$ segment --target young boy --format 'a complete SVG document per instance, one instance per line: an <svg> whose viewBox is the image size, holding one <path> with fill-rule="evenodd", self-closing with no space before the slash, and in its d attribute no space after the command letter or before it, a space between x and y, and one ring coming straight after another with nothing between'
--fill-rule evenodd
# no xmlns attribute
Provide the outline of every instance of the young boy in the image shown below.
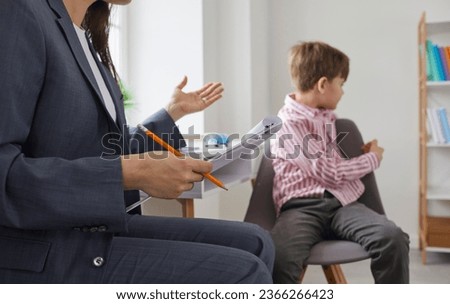
<svg viewBox="0 0 450 304"><path fill-rule="evenodd" d="M372 259L371 270L376 283L409 283L409 237L391 221L358 202L358 198L363 194L364 188L360 178L378 168L384 151L375 140L363 146L365 154L349 160L341 156L333 142L336 137L334 111L343 93L342 87L346 80L349 72L349 58L339 50L321 42L304 42L291 47L289 59L291 78L296 90L285 97L285 104L278 113L284 124L271 147L272 152L275 157L273 164L275 173L273 194L278 217L272 233L276 248L276 257L274 275L274 283L296 283L303 270L304 264L309 255L311 247L322 239L332 237L354 241L362 245L369 253Z"/></svg>

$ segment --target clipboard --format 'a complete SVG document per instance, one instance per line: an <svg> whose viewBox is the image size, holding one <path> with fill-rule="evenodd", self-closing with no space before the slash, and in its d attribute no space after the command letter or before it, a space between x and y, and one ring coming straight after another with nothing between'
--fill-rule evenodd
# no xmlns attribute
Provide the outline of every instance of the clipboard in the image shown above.
<svg viewBox="0 0 450 304"><path fill-rule="evenodd" d="M225 152L220 152L211 158L207 159L209 161L213 163L213 168L212 173L233 161L239 158L244 159L251 160L254 155L254 150L258 149L260 145L277 133L282 128L282 120L277 116L272 115L266 117L262 120L253 128L243 136L241 137L240 141L224 151Z"/></svg>
<svg viewBox="0 0 450 304"><path fill-rule="evenodd" d="M277 116L272 115L266 117L263 119L241 138L239 142L222 151L215 153L212 157L204 159L212 162L213 166L211 173L218 171L224 172L225 174L230 173L229 170L245 170L251 168L244 168L242 164L238 164L238 167L226 166L239 160L244 161L249 165L251 164L250 160L253 159L254 154L260 145L277 133L282 128L282 120ZM194 188L190 191L185 192L179 197L201 197L205 186L201 183L195 183ZM152 197L151 195L125 208L127 213L128 212L137 207L150 200ZM202 153L192 151L183 153L195 158L204 158ZM209 187L217 188L215 186L210 186ZM222 176L216 176L220 178Z"/></svg>

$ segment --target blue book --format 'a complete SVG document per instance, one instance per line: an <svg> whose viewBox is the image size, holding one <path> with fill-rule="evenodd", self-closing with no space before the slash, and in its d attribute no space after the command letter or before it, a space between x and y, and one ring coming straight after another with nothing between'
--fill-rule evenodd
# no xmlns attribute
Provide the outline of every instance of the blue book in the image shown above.
<svg viewBox="0 0 450 304"><path fill-rule="evenodd" d="M439 122L441 126L444 137L446 143L450 143L450 128L448 119L447 112L445 108L442 107L438 109Z"/></svg>
<svg viewBox="0 0 450 304"><path fill-rule="evenodd" d="M431 76L429 80L432 81L439 81L439 78L437 69L437 63L435 57L433 45L431 41L427 39L426 43L426 47L427 57L429 58L430 62L430 70Z"/></svg>
<svg viewBox="0 0 450 304"><path fill-rule="evenodd" d="M445 77L443 69L443 64L442 64L438 46L434 44L433 47L434 56L436 59L437 73L439 78L437 79L440 81L444 81L445 79Z"/></svg>

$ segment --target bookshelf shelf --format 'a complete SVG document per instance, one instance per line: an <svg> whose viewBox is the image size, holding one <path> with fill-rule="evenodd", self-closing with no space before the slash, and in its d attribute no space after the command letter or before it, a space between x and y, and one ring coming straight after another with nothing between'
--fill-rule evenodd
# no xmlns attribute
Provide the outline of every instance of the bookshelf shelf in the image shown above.
<svg viewBox="0 0 450 304"><path fill-rule="evenodd" d="M427 80L426 85L429 87L450 87L450 81L428 81Z"/></svg>
<svg viewBox="0 0 450 304"><path fill-rule="evenodd" d="M436 189L428 189L427 194L427 199L430 200L435 200L448 201L450 204L450 189L440 188Z"/></svg>
<svg viewBox="0 0 450 304"><path fill-rule="evenodd" d="M448 28L450 27L450 21L446 20L448 21L428 21L426 22L427 30L428 35L431 35L444 33L448 32Z"/></svg>
<svg viewBox="0 0 450 304"><path fill-rule="evenodd" d="M450 20L443 20L435 22L426 22L426 15L423 13L418 25L419 73L419 165L420 170L419 189L419 225L420 247L422 255L422 262L426 264L426 255L428 251L438 251L450 252L450 204L447 211L445 202L450 202L450 143L435 143L439 142L447 142L442 140L436 140L436 132L437 128L435 114L430 108L443 108L450 114L450 81L427 81L427 75L433 77L430 79L442 79L427 71L427 47L431 43L426 41L428 40L440 45L450 45ZM444 201L444 210L439 209L438 216L429 214L430 204L436 204ZM429 141L429 134L433 135L433 141ZM429 113L430 121L426 120ZM436 65L431 67L436 71ZM432 130L427 130L429 125Z"/></svg>
<svg viewBox="0 0 450 304"><path fill-rule="evenodd" d="M427 247L426 251L431 252L437 252L446 253L450 253L450 248L433 247Z"/></svg>
<svg viewBox="0 0 450 304"><path fill-rule="evenodd" d="M440 144L432 143L428 143L427 146L427 148L450 148L450 144Z"/></svg>

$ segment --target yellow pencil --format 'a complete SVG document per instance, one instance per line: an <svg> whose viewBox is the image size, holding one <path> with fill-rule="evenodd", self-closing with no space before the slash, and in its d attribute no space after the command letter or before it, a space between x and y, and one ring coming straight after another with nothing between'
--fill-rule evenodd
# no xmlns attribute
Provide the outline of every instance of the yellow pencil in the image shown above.
<svg viewBox="0 0 450 304"><path fill-rule="evenodd" d="M184 154L174 148L167 143L155 134L149 130L144 126L140 124L139 123L138 128L141 129L148 136L157 143L161 145L163 147L168 151L179 157L184 156ZM203 176L219 187L224 189L228 191L228 190L220 180L219 180L209 173L202 173Z"/></svg>

